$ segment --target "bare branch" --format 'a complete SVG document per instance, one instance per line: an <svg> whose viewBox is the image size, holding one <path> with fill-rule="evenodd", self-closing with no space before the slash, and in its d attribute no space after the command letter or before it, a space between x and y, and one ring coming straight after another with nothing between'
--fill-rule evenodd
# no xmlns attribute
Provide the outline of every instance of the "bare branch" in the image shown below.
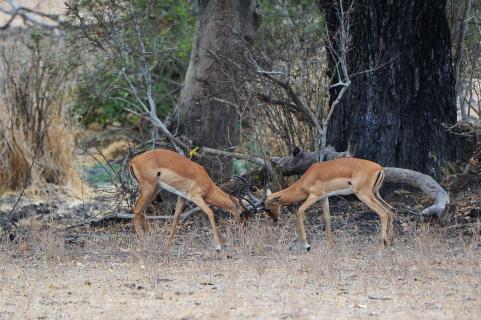
<svg viewBox="0 0 481 320"><path fill-rule="evenodd" d="M454 56L455 77L456 85L456 93L459 97L462 88L461 73L461 65L463 57L465 38L466 33L470 17L469 18L469 13L471 9L472 0L466 0L464 9L463 18L460 23L455 55ZM461 115L463 120L467 120L467 115L466 104L462 103L460 108L461 110Z"/></svg>
<svg viewBox="0 0 481 320"><path fill-rule="evenodd" d="M2 26L0 26L0 30L7 30L18 15L25 20L23 21L29 22L42 27L49 29L54 29L58 27L59 19L59 15L48 14L25 7L18 5L14 0L5 1L10 5L11 9L10 10L0 7L0 12L5 14L10 15L10 19ZM38 18L39 17L52 21L55 24L49 24L44 22Z"/></svg>
<svg viewBox="0 0 481 320"><path fill-rule="evenodd" d="M349 27L350 27L349 18L344 11L342 0L339 0L339 8L340 12L339 16L340 22L339 49L338 51L335 50L330 40L329 33L326 37L328 46L332 54L333 59L336 61L336 66L338 81L339 82L330 87L332 88L342 86L336 98L330 107L328 114L324 121L320 135L320 142L321 142L319 158L321 162L324 158L324 152L327 142L327 128L334 112L341 99L349 87L351 83L348 72L347 59ZM351 7L352 9L353 2L352 1ZM328 30L327 26L325 30Z"/></svg>
<svg viewBox="0 0 481 320"><path fill-rule="evenodd" d="M282 87L293 101L296 106L298 111L302 112L305 116L317 129L321 128L318 118L312 111L312 110L305 105L300 99L298 95L290 85L287 81L281 79L274 76L270 73L263 72L262 75L271 80Z"/></svg>
<svg viewBox="0 0 481 320"><path fill-rule="evenodd" d="M263 159L253 156L238 153L219 150L206 147L202 147L201 151L211 155L219 155L229 157L234 157L234 158L246 160L261 165L265 165L266 163Z"/></svg>

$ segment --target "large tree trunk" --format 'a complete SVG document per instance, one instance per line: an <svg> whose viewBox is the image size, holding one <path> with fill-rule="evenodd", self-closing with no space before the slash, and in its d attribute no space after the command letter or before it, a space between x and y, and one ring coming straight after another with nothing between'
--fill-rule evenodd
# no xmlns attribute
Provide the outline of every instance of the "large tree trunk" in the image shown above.
<svg viewBox="0 0 481 320"><path fill-rule="evenodd" d="M356 156L373 160L385 166L392 166L408 168L430 174L439 178L443 164L454 157L455 153L454 139L447 133L443 124L452 125L456 120L455 93L451 51L451 41L445 11L446 0L413 0L393 1L355 0L350 19L350 47L348 62L352 84L335 111L328 128L328 143L332 144L339 150L345 150L348 142L357 143ZM319 0L319 7L325 12L331 39L335 47L336 35L339 27L338 10L339 0ZM336 69L332 59L330 65L331 74ZM333 88L330 95L335 98L338 88ZM346 9L351 1L343 0Z"/></svg>
<svg viewBox="0 0 481 320"><path fill-rule="evenodd" d="M242 55L246 44L253 40L260 25L261 17L261 10L256 0L198 0L198 6L197 29L193 41L191 57L180 99L179 110L180 123L183 131L195 146L222 149L236 145L238 141L238 133L239 121L235 106L243 104L235 94L233 77L241 71L237 62ZM220 172L218 158L203 163L214 176Z"/></svg>

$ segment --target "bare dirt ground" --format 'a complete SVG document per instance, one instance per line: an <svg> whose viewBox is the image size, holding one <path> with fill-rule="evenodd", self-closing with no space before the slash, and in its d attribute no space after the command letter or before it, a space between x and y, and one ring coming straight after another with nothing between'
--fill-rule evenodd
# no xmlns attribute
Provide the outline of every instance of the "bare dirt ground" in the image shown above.
<svg viewBox="0 0 481 320"><path fill-rule="evenodd" d="M263 217L255 218L244 233L230 220L222 222L221 232L225 245L223 252L215 253L207 220L200 215L180 228L173 252L167 252L164 246L169 224L153 223L154 232L145 239L145 247L140 249L130 223L95 229L80 228L68 230L43 224L33 218L22 221L15 241L3 241L0 245L0 319L289 319L360 318L395 319L479 319L481 315L481 247L478 229L458 231L426 223L397 222L394 250L380 249L378 241L377 221L366 213L367 219L354 221L334 212L335 245L331 248L326 247L322 226L317 222L320 215L310 212L309 235L313 248L309 253L303 252L295 239L295 222L292 215L284 214L278 226Z"/></svg>

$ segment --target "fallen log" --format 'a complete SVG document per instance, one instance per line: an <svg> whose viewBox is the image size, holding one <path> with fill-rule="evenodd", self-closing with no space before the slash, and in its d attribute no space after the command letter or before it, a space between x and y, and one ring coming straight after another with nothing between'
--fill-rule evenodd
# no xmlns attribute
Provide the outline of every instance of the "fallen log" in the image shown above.
<svg viewBox="0 0 481 320"><path fill-rule="evenodd" d="M313 164L319 161L320 153L318 152L304 152L297 148L293 150L293 155L288 157L271 157L271 161L278 167L284 176L288 176L302 174ZM351 157L350 151L338 152L331 146L327 146L324 152L325 160L332 160L337 158L346 157Z"/></svg>
<svg viewBox="0 0 481 320"><path fill-rule="evenodd" d="M435 200L434 204L426 208L419 213L419 215L426 216L435 216L440 219L446 211L446 207L450 202L449 195L431 176L407 169L389 167L385 167L385 174L386 172L385 182L392 183L400 183L407 184L420 189L429 196Z"/></svg>

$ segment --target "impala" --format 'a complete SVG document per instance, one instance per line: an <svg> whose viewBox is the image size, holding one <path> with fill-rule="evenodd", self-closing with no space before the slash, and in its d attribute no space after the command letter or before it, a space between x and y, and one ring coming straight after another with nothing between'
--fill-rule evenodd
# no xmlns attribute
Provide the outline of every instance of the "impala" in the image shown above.
<svg viewBox="0 0 481 320"><path fill-rule="evenodd" d="M333 160L313 164L304 174L301 178L289 187L278 192L269 194L264 203L265 209L273 218L277 218L282 205L303 201L296 214L300 237L306 250L310 251L310 246L307 242L303 219L305 211L320 199L323 212L323 217L326 227L327 242L332 245L332 236L328 196L354 194L364 203L379 215L381 227L381 239L384 245L390 244L392 240L392 225L393 215L388 204L379 196L379 190L385 176L384 169L379 164L366 160L354 158L340 158Z"/></svg>
<svg viewBox="0 0 481 320"><path fill-rule="evenodd" d="M230 212L242 226L241 214L247 209L237 199L227 194L214 184L203 167L192 161L172 151L161 149L157 149L145 152L133 158L130 162L130 171L137 181L140 189L140 195L134 206L134 221L136 234L140 237L144 228L146 232L149 228L143 212L162 188L178 196L168 244L170 249L182 211L186 200L191 201L207 214L211 224L213 236L217 251L222 250L215 222L213 210L207 205L212 205Z"/></svg>

